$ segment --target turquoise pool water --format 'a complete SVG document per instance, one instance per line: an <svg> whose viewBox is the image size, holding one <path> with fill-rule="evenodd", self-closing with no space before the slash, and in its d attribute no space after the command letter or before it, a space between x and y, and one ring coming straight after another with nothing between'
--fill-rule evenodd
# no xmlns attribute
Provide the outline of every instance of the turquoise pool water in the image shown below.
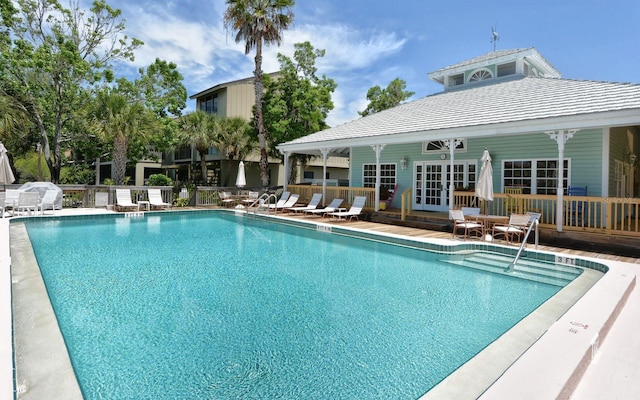
<svg viewBox="0 0 640 400"><path fill-rule="evenodd" d="M302 398L309 399L411 399L419 397L558 291L560 287L439 263L437 254L217 212L203 213L148 213L142 218L53 219L27 222L27 228L83 394L88 399Z"/></svg>

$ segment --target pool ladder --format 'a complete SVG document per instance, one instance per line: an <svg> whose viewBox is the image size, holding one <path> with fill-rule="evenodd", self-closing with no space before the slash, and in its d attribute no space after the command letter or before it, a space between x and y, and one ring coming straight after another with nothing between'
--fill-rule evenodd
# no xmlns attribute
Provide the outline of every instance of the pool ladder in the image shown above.
<svg viewBox="0 0 640 400"><path fill-rule="evenodd" d="M253 213L254 217L259 211L266 211L266 215L270 213L271 209L270 205L273 204L274 206L273 208L274 212L278 210L274 207L276 206L278 200L275 194L264 193L257 199L248 207L249 210L253 209Z"/></svg>
<svg viewBox="0 0 640 400"><path fill-rule="evenodd" d="M536 237L535 238L536 249L538 245L538 231L539 219L541 215L540 213L529 212L530 218L530 223L520 246L513 261L505 268L505 272L513 272L516 265L527 242L529 235L535 226Z"/></svg>

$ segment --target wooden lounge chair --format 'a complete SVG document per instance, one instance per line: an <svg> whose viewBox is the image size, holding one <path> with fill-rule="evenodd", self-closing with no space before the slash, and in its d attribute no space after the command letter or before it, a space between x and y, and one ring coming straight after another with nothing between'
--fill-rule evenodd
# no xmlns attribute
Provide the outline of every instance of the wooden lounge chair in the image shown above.
<svg viewBox="0 0 640 400"><path fill-rule="evenodd" d="M285 210L291 212L295 213L300 212L304 212L308 210L313 210L317 208L319 204L322 197L322 193L314 193L310 201L307 206L295 207L286 208Z"/></svg>
<svg viewBox="0 0 640 400"><path fill-rule="evenodd" d="M366 202L366 196L356 196L351 207L348 211L341 211L329 213L327 215L339 220L343 218L351 220L354 218L359 220L359 215L361 214L363 209Z"/></svg>
<svg viewBox="0 0 640 400"><path fill-rule="evenodd" d="M134 209L139 212L139 204L132 202L131 197L131 191L128 189L116 189L116 206L119 211L130 209Z"/></svg>
<svg viewBox="0 0 640 400"><path fill-rule="evenodd" d="M456 209L449 210L450 219L453 220L453 224L452 237L456 238L456 233L461 230L463 231L463 241L470 237L474 233L477 237L481 238L483 237L484 229L484 224L476 220L467 219L463 211Z"/></svg>
<svg viewBox="0 0 640 400"><path fill-rule="evenodd" d="M171 208L172 204L163 201L161 191L160 189L148 189L148 198L150 206L151 207L162 208L167 209Z"/></svg>
<svg viewBox="0 0 640 400"><path fill-rule="evenodd" d="M315 209L307 210L303 211L307 214L312 215L318 215L320 216L337 211L343 201L343 199L342 199L337 198L332 200L330 204L326 207L321 209Z"/></svg>

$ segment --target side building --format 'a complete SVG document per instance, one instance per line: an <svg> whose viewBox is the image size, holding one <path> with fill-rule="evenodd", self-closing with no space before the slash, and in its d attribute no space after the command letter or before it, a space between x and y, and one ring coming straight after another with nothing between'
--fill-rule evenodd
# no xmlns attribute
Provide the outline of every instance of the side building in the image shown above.
<svg viewBox="0 0 640 400"><path fill-rule="evenodd" d="M250 121L253 117L253 107L255 103L254 79L252 77L223 83L216 85L190 96L191 99L196 101L196 109L222 117L240 117ZM164 153L162 167L169 171L169 176L176 180L183 181L191 181L193 176L198 176L200 169L200 156L193 146L185 146L172 152ZM240 160L229 160L215 148L210 148L206 157L208 168L208 174L206 181L208 185L225 187L234 186ZM298 165L296 173L298 182L314 183L322 180L323 163L321 158L314 158L304 165ZM348 185L348 161L342 158L331 158L328 162L327 177L329 184ZM247 187L261 187L259 164L259 153L257 152L244 159ZM284 186L284 167L279 159L269 159L269 172L270 186Z"/></svg>

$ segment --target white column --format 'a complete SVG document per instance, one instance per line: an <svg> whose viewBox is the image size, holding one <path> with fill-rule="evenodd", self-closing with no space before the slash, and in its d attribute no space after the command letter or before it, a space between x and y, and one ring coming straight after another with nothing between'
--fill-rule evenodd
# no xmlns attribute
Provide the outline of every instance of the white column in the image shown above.
<svg viewBox="0 0 640 400"><path fill-rule="evenodd" d="M326 203L325 198L326 200L326 179L327 171L326 173L327 165L327 161L328 155L331 149L327 148L324 148L320 150L323 158L323 170L322 191L322 197L323 205L327 204Z"/></svg>
<svg viewBox="0 0 640 400"><path fill-rule="evenodd" d="M456 147L461 143L461 139L451 139L443 141L445 145L449 148L450 156L450 165L449 188L449 204L448 206L450 210L454 205L454 156Z"/></svg>
<svg viewBox="0 0 640 400"><path fill-rule="evenodd" d="M379 212L380 192L380 182L381 178L380 161L380 154L386 145L382 144L377 145L373 145L370 147L375 151L376 155L376 172L375 193L374 210Z"/></svg>
<svg viewBox="0 0 640 400"><path fill-rule="evenodd" d="M291 152L285 152L283 153L284 157L284 174L283 191L286 191L287 189L288 182L289 178L289 170L290 172L289 165L289 159Z"/></svg>
<svg viewBox="0 0 640 400"><path fill-rule="evenodd" d="M572 138L577 131L578 130L560 130L558 131L553 131L545 132L551 139L556 141L558 146L558 159L557 194L556 221L557 231L561 233L563 225L562 223L563 217L563 197L564 187L563 183L564 177L564 150L566 141Z"/></svg>

